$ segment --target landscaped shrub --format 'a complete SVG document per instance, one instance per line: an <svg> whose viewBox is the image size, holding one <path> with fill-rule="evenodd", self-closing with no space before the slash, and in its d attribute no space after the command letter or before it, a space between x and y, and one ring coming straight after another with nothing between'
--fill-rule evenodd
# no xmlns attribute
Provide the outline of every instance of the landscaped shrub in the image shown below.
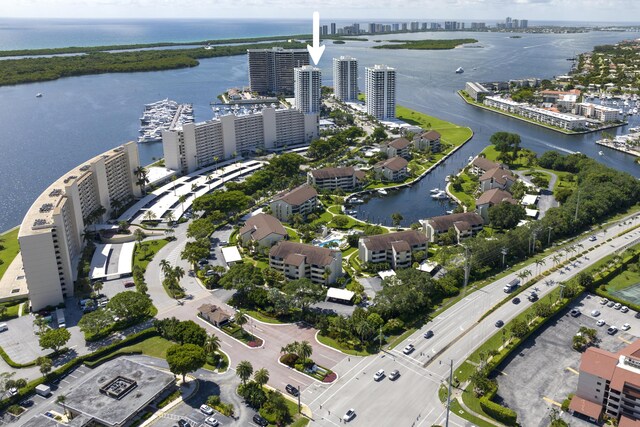
<svg viewBox="0 0 640 427"><path fill-rule="evenodd" d="M294 367L298 358L297 354L290 353L283 355L280 359L281 362L286 365L292 367Z"/></svg>
<svg viewBox="0 0 640 427"><path fill-rule="evenodd" d="M508 408L502 406L490 400L483 396L480 400L480 405L482 409L486 414L495 419L507 425L512 426L516 426L517 416L516 412Z"/></svg>

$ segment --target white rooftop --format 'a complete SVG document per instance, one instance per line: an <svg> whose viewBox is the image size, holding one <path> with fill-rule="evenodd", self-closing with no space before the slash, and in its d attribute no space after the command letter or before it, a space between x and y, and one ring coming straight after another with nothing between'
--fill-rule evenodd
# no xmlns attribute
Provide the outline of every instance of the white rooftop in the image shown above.
<svg viewBox="0 0 640 427"><path fill-rule="evenodd" d="M535 195L526 194L522 199L521 203L524 205L536 205L538 201L538 197L539 196Z"/></svg>
<svg viewBox="0 0 640 427"><path fill-rule="evenodd" d="M396 275L395 271L391 270L385 270L383 271L379 271L378 274L379 277L384 280L385 278L392 277L396 276Z"/></svg>
<svg viewBox="0 0 640 427"><path fill-rule="evenodd" d="M238 262L242 260L242 258L236 246L232 246L230 247L225 247L220 250L222 250L222 254L227 264L235 262Z"/></svg>
<svg viewBox="0 0 640 427"><path fill-rule="evenodd" d="M332 299L336 299L348 301L352 300L355 295L355 293L351 291L345 289L329 287L327 293L327 298Z"/></svg>

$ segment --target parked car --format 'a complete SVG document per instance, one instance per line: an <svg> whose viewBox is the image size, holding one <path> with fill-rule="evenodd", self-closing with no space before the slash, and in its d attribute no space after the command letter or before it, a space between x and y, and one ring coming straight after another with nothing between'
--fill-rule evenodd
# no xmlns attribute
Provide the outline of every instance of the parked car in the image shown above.
<svg viewBox="0 0 640 427"><path fill-rule="evenodd" d="M610 335L613 335L618 332L618 331L617 327L613 326L612 326L607 329L607 333Z"/></svg>
<svg viewBox="0 0 640 427"><path fill-rule="evenodd" d="M514 297L516 298L513 298L512 303L514 304L518 304L522 301L517 297Z"/></svg>
<svg viewBox="0 0 640 427"><path fill-rule="evenodd" d="M219 421L213 417L209 417L205 419L205 424L209 425L207 426L217 427L220 425Z"/></svg>
<svg viewBox="0 0 640 427"><path fill-rule="evenodd" d="M374 381L379 381L383 379L385 375L385 373L383 369L380 369L375 373L373 377Z"/></svg>
<svg viewBox="0 0 640 427"><path fill-rule="evenodd" d="M573 317L577 317L581 315L581 313L579 309L575 308L570 311L570 315Z"/></svg>
<svg viewBox="0 0 640 427"><path fill-rule="evenodd" d="M621 310L621 312L625 313L629 311L629 308L626 306L622 306L620 310Z"/></svg>
<svg viewBox="0 0 640 427"><path fill-rule="evenodd" d="M124 283L124 287L127 288L135 287L135 283L131 281Z"/></svg>
<svg viewBox="0 0 640 427"><path fill-rule="evenodd" d="M424 338L428 339L434 336L434 334L432 330L428 330L424 335Z"/></svg>
<svg viewBox="0 0 640 427"><path fill-rule="evenodd" d="M538 300L538 296L537 293L532 291L529 295L528 298L529 301L534 302Z"/></svg>
<svg viewBox="0 0 640 427"><path fill-rule="evenodd" d="M299 389L290 384L287 384L285 388L288 393L296 397L299 395Z"/></svg>
<svg viewBox="0 0 640 427"><path fill-rule="evenodd" d="M178 421L178 425L181 427L191 427L190 423L188 422L184 419L181 419Z"/></svg>
<svg viewBox="0 0 640 427"><path fill-rule="evenodd" d="M504 326L504 322L502 320L498 320L497 322L496 320L495 326L499 328L503 326Z"/></svg>
<svg viewBox="0 0 640 427"><path fill-rule="evenodd" d="M636 312L637 313L633 316L637 319L640 319L640 312Z"/></svg>
<svg viewBox="0 0 640 427"><path fill-rule="evenodd" d="M621 329L625 331L629 330L631 326L629 325L631 324L625 323L624 323Z"/></svg>
<svg viewBox="0 0 640 427"><path fill-rule="evenodd" d="M591 316L596 317L600 315L601 314L599 310L592 310L591 315Z"/></svg>
<svg viewBox="0 0 640 427"><path fill-rule="evenodd" d="M589 237L589 241L593 241L592 242L597 240L597 237L594 235L593 235Z"/></svg>
<svg viewBox="0 0 640 427"><path fill-rule="evenodd" d="M356 414L355 409L352 408L348 410L343 417L343 421L348 422L352 420L355 416Z"/></svg>
<svg viewBox="0 0 640 427"><path fill-rule="evenodd" d="M601 300L600 303L602 305L607 305L609 303L608 299L605 298Z"/></svg>
<svg viewBox="0 0 640 427"><path fill-rule="evenodd" d="M605 320L601 319L597 321L596 325L598 326L602 326L606 324Z"/></svg>
<svg viewBox="0 0 640 427"><path fill-rule="evenodd" d="M614 301L610 301L607 303L607 307L614 307L616 303Z"/></svg>
<svg viewBox="0 0 640 427"><path fill-rule="evenodd" d="M619 310L622 308L622 304L621 303L617 303L614 305L614 309Z"/></svg>
<svg viewBox="0 0 640 427"><path fill-rule="evenodd" d="M0 332L4 332L4 331L8 330L8 327L6 323L0 323Z"/></svg>
<svg viewBox="0 0 640 427"><path fill-rule="evenodd" d="M211 415L214 413L213 409L209 406L205 404L204 404L200 406L200 411L206 415Z"/></svg>
<svg viewBox="0 0 640 427"><path fill-rule="evenodd" d="M413 352L415 348L413 344L409 344L403 349L403 353L406 355L407 355Z"/></svg>
<svg viewBox="0 0 640 427"><path fill-rule="evenodd" d="M392 370L394 371L390 372L389 377L390 380L394 381L401 376L398 370Z"/></svg>
<svg viewBox="0 0 640 427"><path fill-rule="evenodd" d="M268 426L268 421L264 418L258 414L255 414L252 419L253 421L253 422L262 427L264 427Z"/></svg>

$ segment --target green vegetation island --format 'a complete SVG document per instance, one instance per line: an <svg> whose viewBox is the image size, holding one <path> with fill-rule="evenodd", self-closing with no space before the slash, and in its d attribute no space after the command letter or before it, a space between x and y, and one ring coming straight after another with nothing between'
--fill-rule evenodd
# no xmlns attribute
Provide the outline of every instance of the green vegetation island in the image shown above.
<svg viewBox="0 0 640 427"><path fill-rule="evenodd" d="M274 42L218 46L208 49L203 47L195 48L134 51L116 52L94 51L73 56L63 56L9 59L0 61L0 86L54 80L65 77L116 72L131 72L154 71L192 67L199 65L198 59L240 55L246 54L246 49L260 49L276 47L294 48L298 49L307 47L305 43L297 42L281 42Z"/></svg>
<svg viewBox="0 0 640 427"><path fill-rule="evenodd" d="M438 40L426 39L428 40L388 40L388 42L395 44L386 44L374 47L374 49L399 49L422 50L442 50L453 49L460 45L467 44L476 43L479 41L475 39L460 39Z"/></svg>

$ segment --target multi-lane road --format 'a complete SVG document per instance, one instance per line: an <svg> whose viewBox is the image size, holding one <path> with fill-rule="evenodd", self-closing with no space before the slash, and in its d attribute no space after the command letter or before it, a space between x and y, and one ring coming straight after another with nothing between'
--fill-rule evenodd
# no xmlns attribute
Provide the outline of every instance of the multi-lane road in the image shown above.
<svg viewBox="0 0 640 427"><path fill-rule="evenodd" d="M356 425L430 426L436 424L444 424L445 409L438 397L438 387L448 379L451 359L456 369L478 347L500 329L495 326L497 319L507 323L532 304L521 294L521 304L506 303L479 322L481 316L504 298L512 298L503 291L504 285L514 278L523 269L519 269L479 290L472 292L412 335L406 341L390 352L362 359L353 367L339 365L334 369L346 368L339 380L320 394L316 393L303 396L313 411L315 424L330 426L340 422L339 418L350 408L355 409L357 415L350 423ZM583 245L580 252L595 248L569 266L553 273L533 286L541 297L557 287L559 282L569 279L598 260L640 242L640 229L633 230L606 243L605 236L609 238L640 223L635 217L621 226L616 225L597 233L597 240L591 242L587 237L574 243ZM400 370L401 377L393 382L386 377L380 382L373 381L373 373L382 368L387 374L394 369ZM470 423L451 413L450 424L464 426ZM415 350L409 355L403 354L402 349L409 343L414 344ZM422 336L428 330L433 330L434 336L428 340ZM554 265L550 255L545 258L547 268ZM526 269L535 269L535 265L529 265Z"/></svg>

